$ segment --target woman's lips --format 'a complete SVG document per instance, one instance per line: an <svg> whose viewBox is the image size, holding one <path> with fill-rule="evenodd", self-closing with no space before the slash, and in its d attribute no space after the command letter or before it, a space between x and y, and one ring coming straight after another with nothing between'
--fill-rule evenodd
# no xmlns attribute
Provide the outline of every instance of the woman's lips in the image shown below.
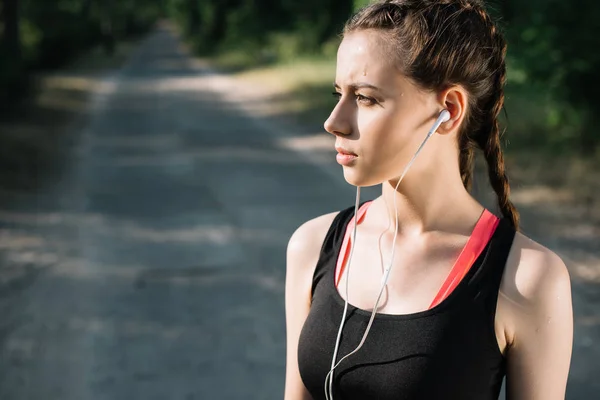
<svg viewBox="0 0 600 400"><path fill-rule="evenodd" d="M352 155L339 153L336 156L336 160L339 164L344 165L350 165L357 157L356 155Z"/></svg>
<svg viewBox="0 0 600 400"><path fill-rule="evenodd" d="M339 164L344 165L348 165L352 163L358 156L354 153L341 147L337 147L335 148L338 153L336 156L336 160Z"/></svg>

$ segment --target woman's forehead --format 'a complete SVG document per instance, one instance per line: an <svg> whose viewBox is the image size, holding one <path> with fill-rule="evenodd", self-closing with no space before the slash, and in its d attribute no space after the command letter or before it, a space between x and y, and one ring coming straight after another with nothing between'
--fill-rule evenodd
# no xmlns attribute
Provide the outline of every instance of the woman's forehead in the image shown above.
<svg viewBox="0 0 600 400"><path fill-rule="evenodd" d="M360 31L358 32L353 32L345 36L338 50L336 70L336 80L339 85L348 82L362 81L366 79L370 81L377 81L381 84L384 79L388 84L398 73L393 61L394 57L386 51L386 45L379 33L371 31Z"/></svg>

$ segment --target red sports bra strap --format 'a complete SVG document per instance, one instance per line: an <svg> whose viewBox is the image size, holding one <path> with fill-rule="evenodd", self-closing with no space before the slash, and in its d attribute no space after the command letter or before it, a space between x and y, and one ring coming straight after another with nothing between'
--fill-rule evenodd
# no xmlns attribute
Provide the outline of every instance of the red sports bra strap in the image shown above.
<svg viewBox="0 0 600 400"><path fill-rule="evenodd" d="M471 268L475 261L480 255L493 235L499 223L499 219L485 208L467 243L461 252L448 276L435 297L429 308L431 309L439 304L451 294ZM336 265L335 285L338 286L351 250L351 235L354 228L355 219L354 216L347 226L345 234ZM372 201L363 204L359 209L357 215L359 225L363 220L367 210Z"/></svg>
<svg viewBox="0 0 600 400"><path fill-rule="evenodd" d="M344 269L351 250L351 235L353 230L356 217L355 215L349 222L346 229L345 234L337 261L336 268L335 272L336 272L335 284L338 286ZM370 205L373 201L368 201L363 204L359 209L357 213L358 221L359 225L363 220L367 210Z"/></svg>
<svg viewBox="0 0 600 400"><path fill-rule="evenodd" d="M446 280L441 287L438 293L429 307L430 309L441 303L444 299L448 297L468 272L476 260L480 255L493 235L499 223L499 219L494 215L485 209L482 215L476 225L466 245L460 254Z"/></svg>

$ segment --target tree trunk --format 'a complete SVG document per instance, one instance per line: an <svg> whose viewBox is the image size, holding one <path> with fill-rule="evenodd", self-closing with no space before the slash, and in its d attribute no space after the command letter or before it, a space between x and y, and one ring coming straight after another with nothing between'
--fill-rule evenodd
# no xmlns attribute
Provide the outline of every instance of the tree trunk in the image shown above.
<svg viewBox="0 0 600 400"><path fill-rule="evenodd" d="M107 0L103 2L105 9L104 16L101 27L102 31L103 41L103 45L105 54L109 56L113 56L115 51L115 36L113 22L113 0Z"/></svg>
<svg viewBox="0 0 600 400"><path fill-rule="evenodd" d="M81 10L81 17L85 19L88 19L90 16L91 6L92 0L83 0L83 4Z"/></svg>
<svg viewBox="0 0 600 400"><path fill-rule="evenodd" d="M21 62L21 45L19 23L19 0L2 0L2 19L4 23L4 29L3 46L6 50L6 53L11 60L17 63Z"/></svg>
<svg viewBox="0 0 600 400"><path fill-rule="evenodd" d="M188 0L186 5L187 19L188 17L187 26L187 30L188 30L187 34L195 36L200 32L201 18L201 12L199 6L198 0Z"/></svg>
<svg viewBox="0 0 600 400"><path fill-rule="evenodd" d="M224 38L226 34L226 22L228 7L228 2L223 2L223 0L218 1L220 2L215 2L214 9L213 19L210 31L208 33L208 37L211 42L218 42Z"/></svg>

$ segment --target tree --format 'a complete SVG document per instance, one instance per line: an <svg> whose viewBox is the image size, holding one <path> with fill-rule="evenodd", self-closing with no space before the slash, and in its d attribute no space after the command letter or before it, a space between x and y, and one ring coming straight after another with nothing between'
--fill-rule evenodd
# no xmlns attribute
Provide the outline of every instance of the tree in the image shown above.
<svg viewBox="0 0 600 400"><path fill-rule="evenodd" d="M14 63L19 65L21 58L21 47L19 21L19 0L1 0L1 6L0 10L2 14L2 21L4 25L4 34L2 40L2 46L4 49L3 53Z"/></svg>

